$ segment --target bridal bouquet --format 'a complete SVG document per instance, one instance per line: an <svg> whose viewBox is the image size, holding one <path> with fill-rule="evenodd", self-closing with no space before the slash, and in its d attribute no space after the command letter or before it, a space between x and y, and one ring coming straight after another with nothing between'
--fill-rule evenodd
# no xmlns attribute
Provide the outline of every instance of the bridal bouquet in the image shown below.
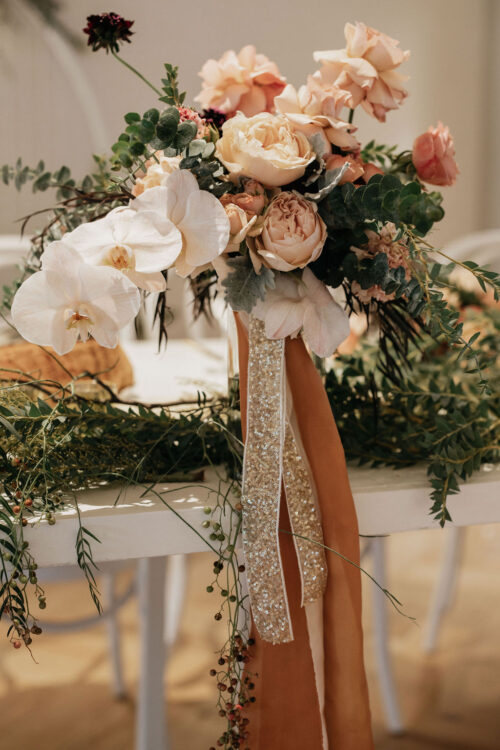
<svg viewBox="0 0 500 750"><path fill-rule="evenodd" d="M52 175L41 162L34 170L19 164L3 169L4 182L33 180L34 191L57 187L61 199L45 229L35 237L24 280L12 302L12 318L19 332L31 342L52 346L60 355L70 350L77 340L92 336L101 346L115 347L119 330L137 315L143 293L158 292L163 304L168 270L190 279L201 310L222 284L226 300L233 310L251 313L264 323L266 335L272 340L302 334L313 352L327 358L348 334L348 314L361 308L377 317L385 353L388 340L404 355L404 342L421 325L457 344L464 343L455 310L448 308L440 290L439 265L428 254L433 249L424 238L443 214L441 194L429 186L452 186L458 172L451 133L441 123L416 138L412 149L398 152L395 146L358 143L354 115L361 110L382 122L407 96L400 67L409 56L395 40L360 23L346 25L344 49L314 52L317 68L298 89L287 83L275 64L250 46L206 62L201 70L202 88L196 99L202 111L186 106L177 84L177 69L167 63L161 91L153 86L163 106L125 115L126 127L114 145L110 164L95 156L100 172L76 184L65 167ZM117 58L120 43L130 41L132 23L112 13L89 17L86 32L93 49L104 48ZM495 282L494 275L467 263L482 285Z"/></svg>
<svg viewBox="0 0 500 750"><path fill-rule="evenodd" d="M282 675L281 685L268 688L285 696L298 685L310 694L316 691L324 719L311 710L306 721L287 717L291 748L308 746L313 731L316 746L355 747L364 750L372 747L362 653L357 524L342 451L326 394L308 353L329 358L349 333L349 315L363 312L379 331L379 367L388 383L399 380L413 343L430 336L466 359L468 372L478 372L483 389L488 388L474 344L479 332L465 338L462 318L447 292L447 272L437 258L453 261L425 238L444 214L436 187L452 186L458 174L452 135L441 122L417 137L409 150L358 140L355 119L361 111L381 122L407 98L401 66L409 56L394 39L361 23L346 24L344 48L313 52L317 68L298 89L287 82L276 65L250 45L204 63L197 109L186 105L175 66L168 63L159 89L120 56L120 44L130 42L132 22L112 12L89 17L85 32L92 50L104 49L150 86L160 103L143 113L127 112L124 128L107 157L95 155L95 172L77 183L66 166L50 173L42 161L33 169L19 162L2 167L3 180L19 187L30 181L35 192L55 188L58 198L43 229L34 235L21 282L3 296L17 330L28 341L53 348L61 356L90 337L103 347L116 347L120 330L134 319L146 294L156 293L160 340L166 335L168 272L190 279L197 313L208 312L213 295L222 294L236 316L240 351L242 423L245 442L240 500L230 508L239 518L230 541L221 530L225 510L208 538L221 541L220 557L214 564L215 581L224 569L235 576L220 591L232 623L227 643L212 674L218 681L220 713L229 723L216 745L225 748L247 747L249 732L243 710L255 700L247 663L257 641L256 669L264 692L274 675ZM469 261L459 265L499 299L499 276ZM238 619L246 601L237 576L246 570L254 629L251 639L239 628ZM274 664L279 652L260 648L258 639L278 644L292 641L294 632L302 634L291 659ZM280 725L273 707L264 704L259 722L269 748ZM446 493L457 491L455 471L443 464L444 499L432 509L444 524ZM25 526L31 510L16 477L15 518ZM293 572L299 562L301 596L288 598L283 569ZM14 631L29 645L31 631L20 604ZM240 566L234 559L240 528L246 562ZM24 602L19 584L5 573L5 581ZM37 505L54 515L49 495ZM293 538L293 545L278 540L278 529ZM311 660L318 659L307 673L294 671ZM17 467L21 459L6 453L6 461ZM307 631L304 610L316 627Z"/></svg>

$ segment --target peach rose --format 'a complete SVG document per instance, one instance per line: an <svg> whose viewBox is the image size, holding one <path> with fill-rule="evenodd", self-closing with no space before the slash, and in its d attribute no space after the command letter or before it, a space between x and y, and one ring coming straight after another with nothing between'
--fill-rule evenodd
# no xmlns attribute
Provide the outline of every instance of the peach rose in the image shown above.
<svg viewBox="0 0 500 750"><path fill-rule="evenodd" d="M413 146L412 160L420 179L430 184L441 186L449 186L453 185L459 172L455 157L455 151L454 142L448 127L439 122L436 128L430 128L416 139Z"/></svg>
<svg viewBox="0 0 500 750"><path fill-rule="evenodd" d="M348 56L352 58L362 58L366 60L380 73L389 71L397 67L409 58L409 51L403 52L399 47L399 42L385 34L357 21L356 24L347 23L344 30L346 41L346 51Z"/></svg>
<svg viewBox="0 0 500 750"><path fill-rule="evenodd" d="M280 187L302 177L308 164L314 160L315 154L308 140L304 134L294 131L289 121L283 116L275 116L268 113L262 113L249 118L240 113L223 124L222 136L216 143L216 154L234 178L246 176L255 179L267 187Z"/></svg>
<svg viewBox="0 0 500 750"><path fill-rule="evenodd" d="M230 237L225 252L233 252L238 251L241 243L251 231L257 220L257 215L253 214L249 215L243 208L234 203L227 202L223 204L229 221L230 229Z"/></svg>
<svg viewBox="0 0 500 750"><path fill-rule="evenodd" d="M365 175L361 160L351 155L347 156L343 156L339 154L332 154L326 161L326 169L329 170L340 169L344 164L348 162L349 166L339 182L340 185L354 182Z"/></svg>
<svg viewBox="0 0 500 750"><path fill-rule="evenodd" d="M319 257L325 243L327 234L326 226L317 211L317 205L294 192L282 192L271 201L265 215L261 234L255 238L254 247L255 251L266 266L282 271L290 271L298 268L302 268Z"/></svg>
<svg viewBox="0 0 500 750"><path fill-rule="evenodd" d="M202 80L202 90L195 99L205 109L217 109L226 114L232 114L239 110L249 117L264 111L274 111L274 97L282 91L287 81L280 73L278 67L263 54L258 54L253 45L247 45L237 54L232 50L226 51L219 60L210 59L204 64L200 73Z"/></svg>
<svg viewBox="0 0 500 750"><path fill-rule="evenodd" d="M346 162L349 162L349 166L339 183L341 185L350 182L354 182L362 178L366 184L374 174L384 174L382 170L372 163L363 162L360 158L352 155L344 156L337 154L332 154L326 161L326 170L340 169Z"/></svg>
<svg viewBox="0 0 500 750"><path fill-rule="evenodd" d="M179 169L179 164L181 160L181 156L168 157L164 156L163 152L156 152L156 159L151 158L146 163L147 169L146 173L136 179L135 185L132 190L132 194L136 197L140 195L146 190L150 188L165 185L169 174Z"/></svg>
<svg viewBox="0 0 500 750"><path fill-rule="evenodd" d="M254 180L248 180L244 185L246 189L245 192L234 194L227 193L220 198L221 203L225 206L229 204L234 204L245 211L250 219L254 215L259 215L263 210L266 204L267 200L263 186Z"/></svg>
<svg viewBox="0 0 500 750"><path fill-rule="evenodd" d="M347 106L353 108L361 104L368 113L381 121L385 121L387 111L397 108L408 94L403 85L407 78L395 70L400 64L408 59L410 52L399 50L399 42L376 30L358 22L354 25L349 23L345 27L346 47L342 50L314 52L314 59L322 63L323 67L316 75L323 85L336 86L348 95Z"/></svg>
<svg viewBox="0 0 500 750"><path fill-rule="evenodd" d="M302 86L296 91L292 85L288 84L280 95L276 97L275 102L277 111L286 116L293 125L296 131L302 132L308 136L318 133L324 137L325 143L325 153L331 152L331 143L345 150L353 150L359 147L358 141L352 134L356 130L355 126L341 119L340 112L345 105L346 94L337 88L324 86L313 76L309 76L307 84Z"/></svg>

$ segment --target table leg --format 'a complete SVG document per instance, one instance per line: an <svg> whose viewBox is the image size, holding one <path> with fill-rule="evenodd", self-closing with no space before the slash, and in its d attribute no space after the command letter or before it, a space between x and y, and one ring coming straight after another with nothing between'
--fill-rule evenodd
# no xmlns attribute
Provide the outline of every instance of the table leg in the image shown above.
<svg viewBox="0 0 500 750"><path fill-rule="evenodd" d="M426 652L431 652L435 649L443 616L452 604L456 591L461 556L465 534L465 528L451 525L445 529L446 533L445 551L426 624L424 632L423 647Z"/></svg>
<svg viewBox="0 0 500 750"><path fill-rule="evenodd" d="M138 594L140 625L140 644L141 656L136 725L136 750L167 750L164 684L165 650L164 639L164 602L166 557L142 558L138 564Z"/></svg>
<svg viewBox="0 0 500 750"><path fill-rule="evenodd" d="M113 690L116 698L121 698L125 697L126 693L123 676L123 670L121 654L120 631L116 595L116 574L112 571L105 571L102 575L103 596L105 603L105 616L108 639L113 681Z"/></svg>
<svg viewBox="0 0 500 750"><path fill-rule="evenodd" d="M167 562L166 592L165 601L166 605L165 620L165 643L168 651L174 646L178 633L183 610L186 591L187 573L187 556L182 554L170 555Z"/></svg>
<svg viewBox="0 0 500 750"><path fill-rule="evenodd" d="M396 734L401 733L404 729L400 711L396 686L394 680L389 649L389 639L386 595L377 586L373 586L373 613L376 657L378 665L378 675L387 721L387 725L390 732ZM375 537L371 540L371 549L373 557L373 574L375 579L383 588L387 588L386 577L385 542L384 537Z"/></svg>

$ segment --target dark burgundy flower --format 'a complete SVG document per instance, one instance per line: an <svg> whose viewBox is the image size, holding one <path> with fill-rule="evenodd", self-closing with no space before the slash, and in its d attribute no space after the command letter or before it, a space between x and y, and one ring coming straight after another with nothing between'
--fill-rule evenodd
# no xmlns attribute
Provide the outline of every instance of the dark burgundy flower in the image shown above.
<svg viewBox="0 0 500 750"><path fill-rule="evenodd" d="M129 30L134 22L125 19L117 13L111 12L106 13L90 15L87 18L87 25L82 31L88 35L88 45L91 46L93 51L104 49L108 52L111 51L115 53L119 51L119 46L121 42L130 42L130 36L134 33Z"/></svg>
<svg viewBox="0 0 500 750"><path fill-rule="evenodd" d="M220 132L225 121L228 119L226 114L216 109L207 109L202 111L201 116L206 122L208 124L213 126Z"/></svg>

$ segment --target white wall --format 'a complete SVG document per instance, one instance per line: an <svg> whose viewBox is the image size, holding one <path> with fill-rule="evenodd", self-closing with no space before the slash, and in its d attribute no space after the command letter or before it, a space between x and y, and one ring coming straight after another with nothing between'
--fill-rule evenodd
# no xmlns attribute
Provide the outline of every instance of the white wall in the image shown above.
<svg viewBox="0 0 500 750"><path fill-rule="evenodd" d="M182 83L192 97L199 91L197 72L207 57L220 55L226 48L252 43L277 62L282 72L297 85L314 69L312 50L342 47L344 24L347 20L362 20L401 40L402 47L413 52L405 68L411 79L408 84L410 97L399 111L389 114L387 125L381 125L359 111L360 134L365 140L371 137L409 147L414 137L439 119L449 125L455 136L461 175L455 187L444 191L447 216L438 232L441 243L479 227L487 221L482 208L488 187L483 168L485 154L484 131L488 117L487 82L489 26L494 4L486 0L351 0L350 4L326 0L255 0L251 4L236 0L200 0L172 3L165 0L121 0L113 3L113 10L135 20L133 43L122 48L124 56L154 81L160 79L164 60L180 65ZM20 0L8 0L12 10L9 25L3 18L0 30L0 165L21 155L33 164L42 156L53 168L65 162L79 174L89 167L90 140L82 114L64 76L51 57L36 31L23 24L13 25ZM102 108L111 144L121 128L122 114L131 110L143 111L154 103L149 90L106 54L82 51L82 63L91 81ZM19 195L1 186L0 191L0 232L17 231L13 221L36 206L48 205L48 194L35 201L27 190ZM62 17L76 31L85 26L85 15L105 9L101 0L67 0Z"/></svg>

